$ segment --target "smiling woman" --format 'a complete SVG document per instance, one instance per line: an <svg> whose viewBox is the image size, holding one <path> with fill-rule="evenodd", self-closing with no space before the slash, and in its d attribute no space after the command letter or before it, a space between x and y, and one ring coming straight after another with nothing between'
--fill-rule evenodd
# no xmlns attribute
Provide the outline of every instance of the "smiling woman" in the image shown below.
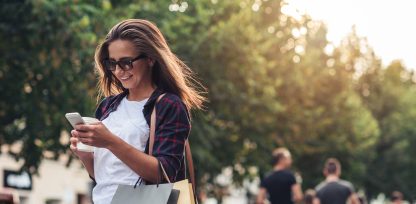
<svg viewBox="0 0 416 204"><path fill-rule="evenodd" d="M102 95L107 96L124 92L127 88L122 86L121 82L116 79L111 70L106 68L107 60L115 60L114 57L125 58L130 59L141 54L146 55L148 64L152 65L151 74L152 83L160 88L164 89L177 95L181 98L188 109L195 108L202 108L202 103L206 99L196 92L196 87L203 87L197 82L196 84L191 82L196 82L192 77L192 70L172 53L165 39L159 29L153 24L148 21L130 19L117 24L108 34L105 40L96 50L95 59L97 70L100 76L99 85L100 88L99 97ZM118 56L111 56L110 54L110 46L115 41L126 41L130 43L117 43L111 47L115 52L111 53ZM123 53L117 52L121 50Z"/></svg>
<svg viewBox="0 0 416 204"><path fill-rule="evenodd" d="M99 74L99 92L98 97L105 96L97 108L96 115L100 122L87 125L79 125L72 131L71 148L76 155L80 158L90 175L97 183L93 190L93 201L97 204L109 204L119 184L134 185L139 178L151 183L157 182L160 177L158 169L160 164L166 171L166 180L173 182L184 179L184 151L190 130L189 110L201 108L205 98L198 93L196 85L189 82L195 81L192 77L192 71L171 52L163 36L157 27L149 21L136 19L131 19L120 22L112 28L101 45L97 47L95 56L96 68ZM149 143L149 129L153 109L156 116L154 135L154 143ZM78 141L95 147L93 153L79 152L76 146Z"/></svg>
<svg viewBox="0 0 416 204"><path fill-rule="evenodd" d="M116 40L108 46L109 55L108 59L104 59L103 62L104 66L107 71L111 71L111 73L121 84L124 89L128 89L130 93L129 96L129 100L142 100L144 96L136 96L136 94L147 94L135 89L141 89L147 85L151 86L151 74L150 67L153 67L154 63L154 60L150 58L147 58L145 54L138 54L134 46L130 41L126 40ZM139 67L139 69L133 69L134 66Z"/></svg>

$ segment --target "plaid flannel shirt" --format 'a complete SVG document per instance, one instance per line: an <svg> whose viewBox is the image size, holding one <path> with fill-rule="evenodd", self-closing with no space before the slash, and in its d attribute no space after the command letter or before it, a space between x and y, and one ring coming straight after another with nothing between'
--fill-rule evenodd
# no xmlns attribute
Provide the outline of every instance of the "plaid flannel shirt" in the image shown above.
<svg viewBox="0 0 416 204"><path fill-rule="evenodd" d="M153 150L153 154L161 163L165 169L168 176L172 182L183 180L185 176L184 153L185 142L189 135L191 126L187 109L185 105L177 95L171 93L167 93L156 103L159 96L164 93L160 89L156 89L149 98L143 109L143 114L150 128L151 115L155 104L156 106L156 123L155 140ZM105 119L112 112L116 110L122 99L129 93L127 91L117 95L106 97L98 106L96 110L95 117L101 121ZM149 141L144 152L149 153Z"/></svg>

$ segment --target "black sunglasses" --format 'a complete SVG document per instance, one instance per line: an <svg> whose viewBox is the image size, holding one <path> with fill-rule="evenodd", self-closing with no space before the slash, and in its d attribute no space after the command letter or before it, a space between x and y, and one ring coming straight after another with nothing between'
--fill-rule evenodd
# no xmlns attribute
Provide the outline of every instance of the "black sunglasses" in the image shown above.
<svg viewBox="0 0 416 204"><path fill-rule="evenodd" d="M103 65L105 69L110 71L114 71L116 70L116 66L119 65L119 66L123 71L127 71L132 69L133 67L133 62L147 57L145 54L142 54L132 59L122 59L118 61L110 59L104 59L102 62Z"/></svg>

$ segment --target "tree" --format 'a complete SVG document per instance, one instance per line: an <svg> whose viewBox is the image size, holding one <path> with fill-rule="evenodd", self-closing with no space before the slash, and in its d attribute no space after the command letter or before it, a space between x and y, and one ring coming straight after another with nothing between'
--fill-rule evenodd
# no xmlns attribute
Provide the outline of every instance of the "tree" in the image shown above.
<svg viewBox="0 0 416 204"><path fill-rule="evenodd" d="M412 73L404 68L400 61L394 61L385 69L378 67L367 70L360 78L357 90L377 120L381 130L381 135L374 149L376 156L368 164L369 168L367 174L369 178L366 183L366 188L371 196L381 192L388 194L395 190L403 191L408 198L415 199L413 195L416 191L415 184L406 181L414 179L414 171L415 163L411 156L414 151L412 147L415 144L414 135L416 135L416 129L413 124L416 120L415 108L416 102L415 84L412 78Z"/></svg>
<svg viewBox="0 0 416 204"><path fill-rule="evenodd" d="M0 131L0 144L12 144L16 142L21 142L22 148L20 152L9 152L18 158L24 158L25 163L23 168L35 173L41 160L45 156L44 151L50 152L49 157L55 158L68 151L68 135L62 134L62 131L70 129L63 116L65 112L78 111L84 114L92 115L95 100L91 100L94 95L95 77L93 71L93 48L97 42L96 33L99 33L100 24L95 24L95 20L91 20L90 16L97 18L100 14L101 4L88 4L81 2L73 4L69 2L61 1L50 2L46 1L11 1L3 4L1 8L2 17L0 37L4 40L0 46L1 53L4 53L1 62L1 85L0 121L2 127Z"/></svg>

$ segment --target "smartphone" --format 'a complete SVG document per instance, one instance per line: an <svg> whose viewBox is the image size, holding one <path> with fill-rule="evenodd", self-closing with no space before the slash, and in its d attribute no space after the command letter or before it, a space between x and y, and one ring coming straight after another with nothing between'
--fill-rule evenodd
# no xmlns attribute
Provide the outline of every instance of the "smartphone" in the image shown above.
<svg viewBox="0 0 416 204"><path fill-rule="evenodd" d="M85 124L85 122L82 117L78 112L74 112L72 113L66 113L65 116L74 129L77 124Z"/></svg>

